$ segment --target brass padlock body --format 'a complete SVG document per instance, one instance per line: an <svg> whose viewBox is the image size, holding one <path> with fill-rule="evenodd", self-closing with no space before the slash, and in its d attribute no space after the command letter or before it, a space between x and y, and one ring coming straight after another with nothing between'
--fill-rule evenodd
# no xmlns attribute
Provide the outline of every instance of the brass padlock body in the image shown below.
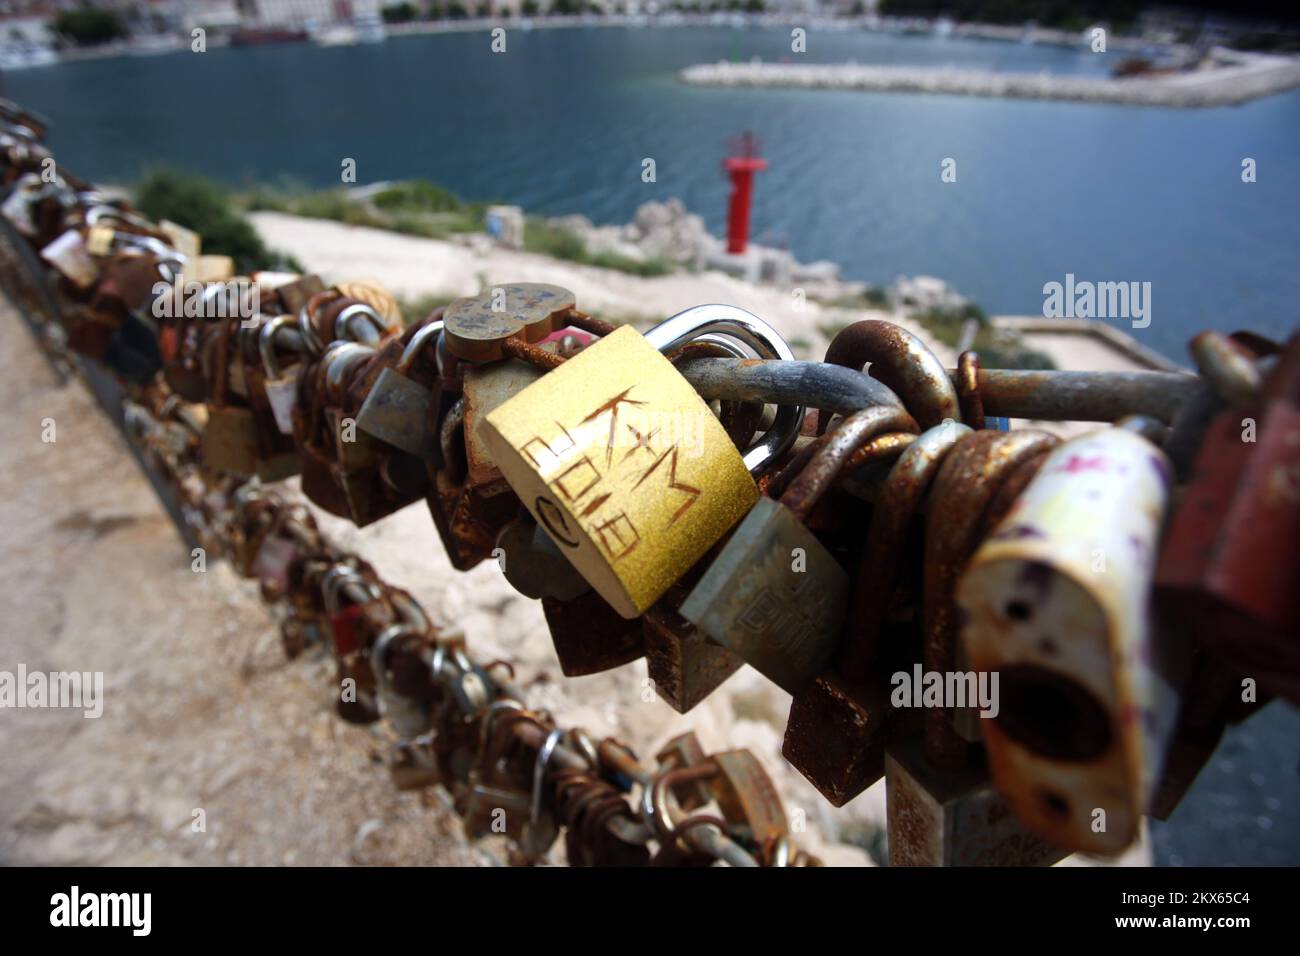
<svg viewBox="0 0 1300 956"><path fill-rule="evenodd" d="M622 327L561 365L487 415L481 430L493 459L531 513L600 594L625 618L642 613L751 507L759 494L746 466L720 423L686 380L634 329Z"/></svg>

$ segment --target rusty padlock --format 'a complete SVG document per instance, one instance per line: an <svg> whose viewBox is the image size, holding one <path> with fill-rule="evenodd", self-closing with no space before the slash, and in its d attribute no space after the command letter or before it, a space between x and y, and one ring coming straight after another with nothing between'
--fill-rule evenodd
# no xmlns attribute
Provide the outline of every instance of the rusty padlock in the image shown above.
<svg viewBox="0 0 1300 956"><path fill-rule="evenodd" d="M1176 723L1184 663L1179 646L1160 642L1148 612L1148 594L1172 471L1161 450L1125 427L1111 427L1070 440L1050 453L1031 482L971 561L958 587L964 647L975 670L997 674L1001 684L996 714L980 722L994 782L1025 826L1043 839L1072 850L1116 854L1135 840L1160 773L1165 747Z"/></svg>
<svg viewBox="0 0 1300 956"><path fill-rule="evenodd" d="M889 706L889 676L908 658L896 629L887 628L887 618L897 583L908 530L924 496L951 448L972 430L964 425L948 422L929 428L904 451L890 471L876 503L859 566L848 615L833 667L825 670L793 696L781 754L835 806L842 806L884 775L884 746L898 730L919 730L918 722L900 719L915 715L914 711L895 711Z"/></svg>
<svg viewBox="0 0 1300 956"><path fill-rule="evenodd" d="M897 408L876 406L863 409L847 417L778 501L764 495L739 525L681 607L681 615L790 693L796 693L827 664L840 637L850 591L848 574L804 523L821 497L827 493L855 451L883 432L916 429L911 415Z"/></svg>
<svg viewBox="0 0 1300 956"><path fill-rule="evenodd" d="M439 310L410 335L400 359L396 365L384 368L368 393L357 415L357 427L381 441L426 461L435 460L438 435L430 426L430 407L433 402L437 376L437 364L432 355L443 326Z"/></svg>
<svg viewBox="0 0 1300 956"><path fill-rule="evenodd" d="M1221 412L1211 423L1195 460L1194 470L1172 518L1161 552L1155 578L1155 595L1162 615L1260 685L1300 705L1300 575L1295 544L1300 538L1300 335L1291 338L1251 404L1241 410Z"/></svg>

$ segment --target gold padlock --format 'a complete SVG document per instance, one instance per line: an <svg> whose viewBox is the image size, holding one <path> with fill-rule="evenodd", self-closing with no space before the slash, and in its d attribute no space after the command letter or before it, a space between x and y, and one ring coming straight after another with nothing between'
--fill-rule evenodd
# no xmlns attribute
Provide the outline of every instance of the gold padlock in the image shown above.
<svg viewBox="0 0 1300 956"><path fill-rule="evenodd" d="M762 358L792 358L784 340L762 320L733 306L708 305L686 310L642 335L626 326L606 336L488 414L479 428L495 462L526 507L598 593L622 616L633 619L647 609L757 502L758 491L751 474L794 443L804 409L782 406L771 429L742 457L706 403L662 354L703 335L722 336L745 343Z"/></svg>

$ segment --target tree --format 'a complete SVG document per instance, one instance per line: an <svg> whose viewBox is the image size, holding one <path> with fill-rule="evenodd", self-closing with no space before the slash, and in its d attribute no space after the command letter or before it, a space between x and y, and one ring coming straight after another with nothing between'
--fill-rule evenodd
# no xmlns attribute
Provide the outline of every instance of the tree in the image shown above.
<svg viewBox="0 0 1300 956"><path fill-rule="evenodd" d="M115 12L96 9L77 9L59 12L52 25L55 32L69 39L77 46L89 46L102 44L127 36L127 29Z"/></svg>
<svg viewBox="0 0 1300 956"><path fill-rule="evenodd" d="M417 11L413 3L404 2L384 7L381 11L382 18L387 23L405 23L417 19Z"/></svg>

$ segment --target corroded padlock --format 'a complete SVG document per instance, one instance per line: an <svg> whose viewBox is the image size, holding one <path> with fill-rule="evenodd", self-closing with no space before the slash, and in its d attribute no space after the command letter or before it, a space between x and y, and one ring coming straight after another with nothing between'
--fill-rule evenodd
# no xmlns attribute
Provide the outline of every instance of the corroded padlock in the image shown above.
<svg viewBox="0 0 1300 956"><path fill-rule="evenodd" d="M305 361L289 364L282 361L278 350L294 333L294 319L290 316L278 316L265 321L261 326L258 337L258 346L263 372L262 388L273 416L276 427L282 435L291 436L293 432L293 411L297 401L299 377L305 366ZM299 352L302 347L301 338L294 336L294 342Z"/></svg>
<svg viewBox="0 0 1300 956"><path fill-rule="evenodd" d="M840 637L850 590L847 572L805 524L809 515L857 450L882 432L916 429L909 413L893 407L876 406L860 410L845 419L778 500L763 496L746 516L681 607L681 614L791 694L796 692L826 665Z"/></svg>
<svg viewBox="0 0 1300 956"><path fill-rule="evenodd" d="M269 407L261 422L245 396L242 400L232 393L238 385L247 397L249 381L238 318L223 322L215 346L215 364L212 381L213 393L203 439L203 456L208 467L235 475L256 476L266 482L280 481L299 472L299 458L293 443L276 431L276 442L269 441L275 424L265 420L270 418Z"/></svg>
<svg viewBox="0 0 1300 956"><path fill-rule="evenodd" d="M513 283L496 287L481 295L459 299L449 305L444 314L446 347L450 353L463 361L475 364L494 362L510 357L510 344L520 342L537 343L562 327L576 304L572 293L558 286L535 283Z"/></svg>
<svg viewBox="0 0 1300 956"><path fill-rule="evenodd" d="M641 619L643 631L643 645L649 679L657 695L679 713L687 713L705 699L743 666L744 661L732 651L714 642L699 628L680 614L678 610L703 571L697 566L672 585Z"/></svg>
<svg viewBox="0 0 1300 956"><path fill-rule="evenodd" d="M767 859L780 840L788 835L788 824L779 794L759 760L749 750L734 750L712 755L710 761L719 772L708 780L710 790L730 828L730 833L760 859Z"/></svg>
<svg viewBox="0 0 1300 956"><path fill-rule="evenodd" d="M886 751L885 768L888 852L890 866L1016 866L1023 867L1051 865L1065 857L1067 851L1038 839L1025 828L1000 793L994 788L985 769L978 762L959 769L937 769L926 758L927 747L918 736L906 741L891 743Z"/></svg>
<svg viewBox="0 0 1300 956"><path fill-rule="evenodd" d="M507 836L514 841L528 863L541 859L559 836L558 823L546 799L545 777L547 764L560 735L560 731L552 731L542 749L535 754L516 735L513 725L516 721L536 721L536 717L503 700L486 708L482 721L480 755L470 775L469 788L457 802L468 838L475 839L495 833Z"/></svg>
<svg viewBox="0 0 1300 956"><path fill-rule="evenodd" d="M946 453L933 483L925 530L923 633L921 663L913 674L893 674L890 706L922 710L923 735L887 740L885 758L890 865L959 866L1044 866L1062 858L1066 852L1037 838L1023 825L990 780L980 748L961 737L953 723L958 711L957 687L968 697L973 682L978 697L978 675L961 673L953 592L960 574L985 531L984 520L1003 486L1011 483L1018 471L1056 443L1055 437L1026 429L1014 432L982 431L961 435ZM924 688L953 688L953 694L922 694ZM986 677L985 690L994 686ZM997 704L996 693L987 702Z"/></svg>
<svg viewBox="0 0 1300 956"><path fill-rule="evenodd" d="M742 457L710 409L661 353L708 332L720 332L745 341L767 357L791 358L790 350L766 324L737 308L701 305L664 322L643 337L626 326L601 339L486 416L482 430L493 459L539 524L560 544L573 563L613 608L628 619L640 615L750 508L759 495L750 473L795 441L803 409L783 407L772 429Z"/></svg>
<svg viewBox="0 0 1300 956"><path fill-rule="evenodd" d="M444 313L445 330L438 343L439 388L429 403L429 432L438 434L438 454L429 460L434 486L427 505L454 568L468 570L493 552L496 539L519 511L518 498L493 460L480 426L485 416L565 360L556 344L535 345L527 341L560 324L576 323L599 332L608 330L604 324L571 310L572 295L557 287L519 284L496 288L488 295L455 301Z"/></svg>
<svg viewBox="0 0 1300 956"><path fill-rule="evenodd" d="M922 500L951 448L972 429L949 421L928 429L900 455L882 487L873 512L844 631L832 666L794 694L782 748L783 756L812 782L833 806L842 806L884 775L884 747L901 723L900 717L916 713L890 709L888 676L906 662L906 648L899 647L898 632L887 629L887 620L898 581L909 528Z"/></svg>
<svg viewBox="0 0 1300 956"><path fill-rule="evenodd" d="M994 781L1024 825L1042 838L1070 849L1101 853L1118 853L1135 839L1159 775L1165 747L1176 720L1183 665L1176 648L1160 641L1149 617L1148 594L1172 470L1160 449L1125 428L1115 426L1072 439L1051 452L1005 518L971 560L958 588L964 645L972 668L999 676L997 712L980 722Z"/></svg>
<svg viewBox="0 0 1300 956"><path fill-rule="evenodd" d="M443 326L441 319L430 317L409 339L397 365L384 368L371 388L357 415L357 427L376 438L423 460L430 461L435 458L438 435L430 425L430 407L435 397L431 385L437 377L437 365L430 358Z"/></svg>
<svg viewBox="0 0 1300 956"><path fill-rule="evenodd" d="M1244 410L1223 412L1211 422L1195 460L1194 469L1170 522L1155 575L1155 596L1163 617L1266 688L1300 705L1300 574L1295 543L1300 540L1300 336L1293 336L1250 404Z"/></svg>

